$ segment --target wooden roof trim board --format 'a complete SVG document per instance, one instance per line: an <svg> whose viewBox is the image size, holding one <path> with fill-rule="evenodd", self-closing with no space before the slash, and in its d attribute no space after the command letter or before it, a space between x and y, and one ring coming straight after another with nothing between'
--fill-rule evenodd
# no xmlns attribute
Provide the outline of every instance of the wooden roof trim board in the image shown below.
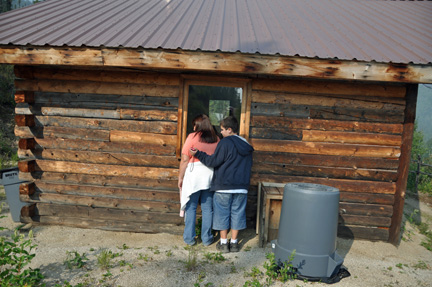
<svg viewBox="0 0 432 287"><path fill-rule="evenodd" d="M398 64L339 60L270 55L193 51L152 49L100 48L43 47L29 46L12 46L0 46L0 63L23 65L55 65L78 66L111 67L131 67L141 69L159 69L203 72L219 72L239 74L302 77L321 79L374 81L415 83L432 83L432 66L420 64Z"/></svg>

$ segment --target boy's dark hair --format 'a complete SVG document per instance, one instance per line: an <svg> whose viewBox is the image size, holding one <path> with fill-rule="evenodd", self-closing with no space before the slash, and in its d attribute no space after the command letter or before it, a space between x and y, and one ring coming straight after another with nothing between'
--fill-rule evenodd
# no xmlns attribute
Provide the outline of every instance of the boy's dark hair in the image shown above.
<svg viewBox="0 0 432 287"><path fill-rule="evenodd" d="M196 135L199 134L200 136L200 142L209 143L214 143L218 141L218 137L207 115L203 114L199 114L201 115L198 115L193 119L192 124L195 128Z"/></svg>
<svg viewBox="0 0 432 287"><path fill-rule="evenodd" d="M238 134L239 129L239 125L237 119L233 116L229 116L225 118L220 122L220 125L226 129L231 128L233 132L233 133Z"/></svg>

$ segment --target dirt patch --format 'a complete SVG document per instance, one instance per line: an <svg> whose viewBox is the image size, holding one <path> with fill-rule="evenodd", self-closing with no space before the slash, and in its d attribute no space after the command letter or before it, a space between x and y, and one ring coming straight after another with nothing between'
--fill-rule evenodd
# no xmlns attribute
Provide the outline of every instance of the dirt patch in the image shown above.
<svg viewBox="0 0 432 287"><path fill-rule="evenodd" d="M253 229L241 232L242 250L238 253L231 253L215 259L215 243L207 248L199 244L193 249L196 254L196 266L192 264L193 252L186 249L181 237L168 234L144 234L73 228L58 226L28 226L21 232L26 233L31 229L34 233L34 242L38 245L36 255L31 264L31 268L40 268L45 277L43 282L48 286L63 284L65 280L74 286L81 283L85 286L244 286L245 282L252 279L253 269L265 272L264 264L267 260L265 255L271 251L269 244L266 248L258 248L258 237ZM425 238L406 217L404 223L404 239L397 248L389 243L357 240L337 239L337 251L344 259L344 264L352 275L331 286L431 286L432 278L432 252L419 245ZM406 200L405 213L408 218L418 207L421 219L431 224L431 207L411 197ZM67 254L75 251L81 256L85 253L86 258L84 267L77 269L68 269L64 263L67 258ZM328 286L328 284L295 280L287 283L275 282L272 286ZM109 270L102 269L98 263L104 249L117 256L111 261ZM0 220L0 226L7 227L12 230L21 224L12 221L9 214L8 217ZM264 285L266 276L261 274L260 281ZM8 210L4 207L3 214ZM0 235L6 235L3 230Z"/></svg>

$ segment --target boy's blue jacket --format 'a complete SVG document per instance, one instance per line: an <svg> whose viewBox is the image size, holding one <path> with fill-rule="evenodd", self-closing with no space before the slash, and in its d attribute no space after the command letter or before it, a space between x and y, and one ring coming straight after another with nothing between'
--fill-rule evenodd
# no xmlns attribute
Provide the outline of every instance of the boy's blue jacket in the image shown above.
<svg viewBox="0 0 432 287"><path fill-rule="evenodd" d="M254 150L252 146L244 139L236 135L232 135L222 139L217 146L214 154L210 156L203 152L199 151L194 155L205 165L214 168L214 174L211 185L211 190L215 191L218 190L243 189L249 190L252 162L252 153Z"/></svg>

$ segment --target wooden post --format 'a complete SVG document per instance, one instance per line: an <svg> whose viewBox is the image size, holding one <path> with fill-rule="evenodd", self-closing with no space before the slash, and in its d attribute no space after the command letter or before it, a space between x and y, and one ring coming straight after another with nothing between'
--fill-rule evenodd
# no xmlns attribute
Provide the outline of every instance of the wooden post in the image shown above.
<svg viewBox="0 0 432 287"><path fill-rule="evenodd" d="M399 161L398 175L398 179L396 183L395 202L394 200L393 213L389 234L389 242L395 245L398 245L400 241L401 229L406 188L409 171L410 158L413 138L415 116L416 114L416 108L418 85L416 84L409 84L407 88L405 115L404 125L402 137L401 154Z"/></svg>

